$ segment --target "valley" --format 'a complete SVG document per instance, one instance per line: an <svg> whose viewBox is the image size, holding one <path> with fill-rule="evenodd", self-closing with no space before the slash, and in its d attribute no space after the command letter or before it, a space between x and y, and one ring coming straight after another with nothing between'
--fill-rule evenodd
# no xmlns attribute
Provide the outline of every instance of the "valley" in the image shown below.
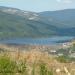
<svg viewBox="0 0 75 75"><path fill-rule="evenodd" d="M0 6L0 75L75 75L75 9L68 9L53 11L47 11L39 12L27 11L16 8Z"/></svg>

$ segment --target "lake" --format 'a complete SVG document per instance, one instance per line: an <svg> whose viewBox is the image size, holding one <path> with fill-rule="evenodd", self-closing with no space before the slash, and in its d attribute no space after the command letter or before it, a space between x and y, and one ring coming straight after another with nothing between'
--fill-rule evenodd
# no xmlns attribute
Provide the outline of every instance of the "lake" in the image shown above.
<svg viewBox="0 0 75 75"><path fill-rule="evenodd" d="M10 39L0 40L0 43L3 44L20 44L33 45L43 45L56 44L70 41L75 38L71 36L62 36L58 37L54 36L56 37L44 38L35 38L37 39L29 38L16 38Z"/></svg>

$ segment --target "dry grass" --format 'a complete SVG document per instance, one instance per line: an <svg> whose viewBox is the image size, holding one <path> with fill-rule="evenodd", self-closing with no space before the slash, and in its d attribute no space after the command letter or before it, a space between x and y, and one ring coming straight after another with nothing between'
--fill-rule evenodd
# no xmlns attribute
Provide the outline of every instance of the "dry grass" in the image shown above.
<svg viewBox="0 0 75 75"><path fill-rule="evenodd" d="M9 73L10 74L5 73L7 74L0 73L0 75L4 75L8 74L6 75L67 75L69 74L65 72L64 68L65 66L71 75L75 75L75 63L61 63L56 60L54 56L50 55L46 52L42 52L36 49L39 49L37 48L33 48L31 51L19 50L19 48L11 47L4 46L0 46L2 48L6 50L6 51L0 53L0 58L3 57L7 57L11 60L10 61L16 62L16 65L14 65L18 67L18 69L14 69L17 71L15 73L11 74ZM60 71L57 71L58 70Z"/></svg>

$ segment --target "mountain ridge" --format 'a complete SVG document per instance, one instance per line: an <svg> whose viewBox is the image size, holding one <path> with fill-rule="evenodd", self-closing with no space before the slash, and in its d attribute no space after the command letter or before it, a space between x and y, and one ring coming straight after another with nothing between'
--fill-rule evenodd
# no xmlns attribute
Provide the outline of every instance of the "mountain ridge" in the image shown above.
<svg viewBox="0 0 75 75"><path fill-rule="evenodd" d="M51 16L48 18L47 16L43 16L42 14L34 12L21 10L16 8L6 7L1 7L0 5L0 38L6 38L21 37L32 37L30 38L39 37L37 38L44 37L59 36L66 36L64 35L71 36L75 36L74 31L75 33L75 26L74 24L70 26L69 24L62 22L55 18L57 16L53 17Z"/></svg>

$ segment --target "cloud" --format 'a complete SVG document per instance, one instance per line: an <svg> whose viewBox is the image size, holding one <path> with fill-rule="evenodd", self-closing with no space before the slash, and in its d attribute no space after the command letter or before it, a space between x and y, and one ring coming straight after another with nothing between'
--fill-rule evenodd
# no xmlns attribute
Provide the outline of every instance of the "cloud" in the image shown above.
<svg viewBox="0 0 75 75"><path fill-rule="evenodd" d="M73 2L73 0L55 0L60 3L64 3L68 4Z"/></svg>

